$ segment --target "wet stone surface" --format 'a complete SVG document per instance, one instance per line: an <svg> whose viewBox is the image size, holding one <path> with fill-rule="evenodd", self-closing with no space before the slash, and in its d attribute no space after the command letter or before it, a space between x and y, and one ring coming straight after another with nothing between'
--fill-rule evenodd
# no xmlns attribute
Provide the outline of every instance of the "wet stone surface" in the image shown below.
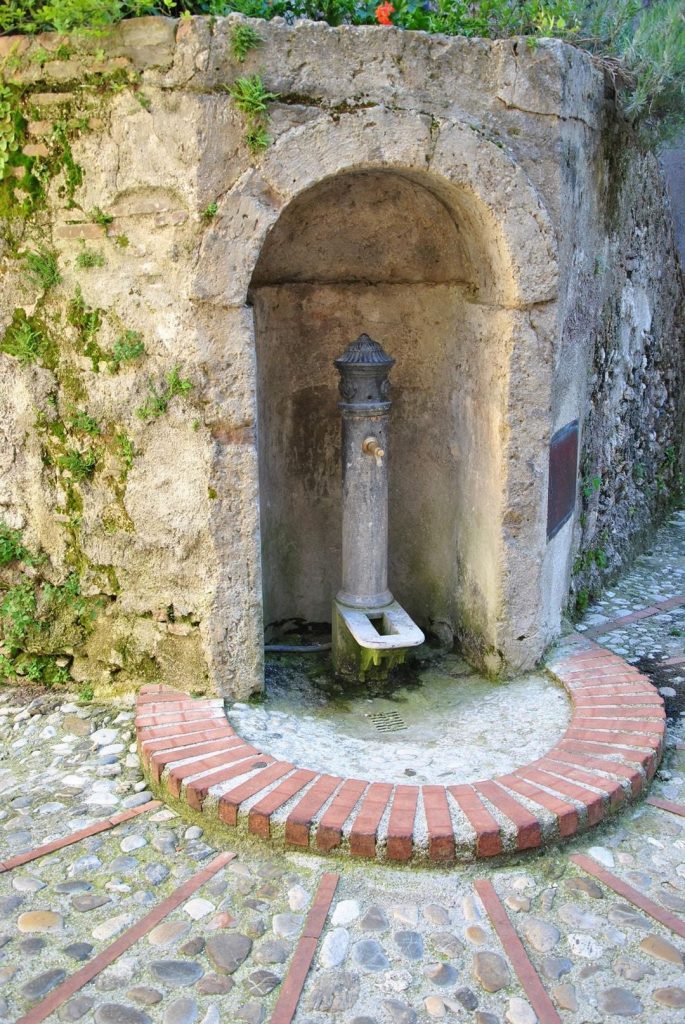
<svg viewBox="0 0 685 1024"><path fill-rule="evenodd" d="M268 1021L289 968L322 872L337 869L341 877L294 1024L429 1024L434 1020L488 1024L533 1024L531 1005L473 889L474 878L490 878L564 1024L601 1024L626 1018L651 1024L680 1024L685 1006L685 941L576 868L568 854L583 851L668 910L685 918L685 820L641 802L574 843L499 864L481 863L452 870L401 870L354 861L334 862L305 853L279 853L236 836L223 843L238 855L48 1019L93 1024L213 1024ZM210 833L161 807L0 876L0 1022L12 1024L210 861L216 851ZM0 691L0 860L108 816L147 792L134 750L131 707L83 707L54 693L22 703L11 688ZM607 609L615 615L685 589L683 526L680 518L663 531L656 560L651 557L614 588ZM685 802L685 753L675 750L675 741L685 742L682 717L677 710L670 719L667 754L654 783L653 794ZM675 613L661 622L646 620L630 657L643 658L685 647Z"/></svg>

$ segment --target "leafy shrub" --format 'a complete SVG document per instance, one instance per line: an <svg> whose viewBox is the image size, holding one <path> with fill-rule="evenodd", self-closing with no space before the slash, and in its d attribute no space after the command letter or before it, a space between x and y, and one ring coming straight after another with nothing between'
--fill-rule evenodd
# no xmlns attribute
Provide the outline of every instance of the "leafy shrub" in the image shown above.
<svg viewBox="0 0 685 1024"><path fill-rule="evenodd" d="M98 372L100 362L107 362L107 355L97 342L96 338L102 324L102 310L90 307L86 303L79 287L77 285L74 296L70 301L67 310L67 322L76 329L76 342L78 350L90 360L94 371Z"/></svg>
<svg viewBox="0 0 685 1024"><path fill-rule="evenodd" d="M126 474L131 467L136 453L134 443L125 432L117 433L115 438L116 450L124 466Z"/></svg>
<svg viewBox="0 0 685 1024"><path fill-rule="evenodd" d="M234 100L238 109L249 117L254 117L261 114L267 110L269 102L278 98L277 94L267 91L263 81L258 74L240 77L227 90Z"/></svg>
<svg viewBox="0 0 685 1024"><path fill-rule="evenodd" d="M92 436L99 436L101 433L100 427L96 420L84 411L75 409L70 412L67 418L67 422L72 430Z"/></svg>

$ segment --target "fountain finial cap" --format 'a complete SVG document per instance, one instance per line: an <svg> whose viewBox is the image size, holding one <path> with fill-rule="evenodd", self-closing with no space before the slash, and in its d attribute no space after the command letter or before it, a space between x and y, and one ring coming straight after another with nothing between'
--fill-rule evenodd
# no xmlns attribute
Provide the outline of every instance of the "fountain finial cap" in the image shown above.
<svg viewBox="0 0 685 1024"><path fill-rule="evenodd" d="M339 391L341 396L340 409L352 412L368 412L387 411L390 406L389 394L391 386L387 375L396 361L386 353L381 345L366 334L362 334L346 348L342 355L335 359L334 363L341 376Z"/></svg>
<svg viewBox="0 0 685 1024"><path fill-rule="evenodd" d="M342 372L343 367L352 365L359 366L387 366L389 370L396 361L386 353L381 345L363 332L354 342L350 343L342 355L334 360L335 366Z"/></svg>

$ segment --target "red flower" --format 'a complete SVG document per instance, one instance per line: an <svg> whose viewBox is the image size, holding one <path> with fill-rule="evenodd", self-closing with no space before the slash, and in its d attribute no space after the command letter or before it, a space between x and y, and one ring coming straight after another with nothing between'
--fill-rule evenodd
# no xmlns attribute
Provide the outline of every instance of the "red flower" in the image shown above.
<svg viewBox="0 0 685 1024"><path fill-rule="evenodd" d="M390 16L395 10L395 8L391 2L383 2L375 10L375 14L378 25L385 25L390 26L392 23Z"/></svg>

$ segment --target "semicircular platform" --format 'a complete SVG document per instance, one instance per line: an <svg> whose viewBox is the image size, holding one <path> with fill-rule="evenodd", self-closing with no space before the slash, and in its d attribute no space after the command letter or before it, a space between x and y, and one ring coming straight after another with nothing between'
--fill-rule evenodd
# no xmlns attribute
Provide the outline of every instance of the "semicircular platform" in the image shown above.
<svg viewBox="0 0 685 1024"><path fill-rule="evenodd" d="M470 782L447 778L442 782L401 782L388 771L388 780L328 770L314 758L318 768L300 766L281 749L278 757L241 737L228 720L222 699L196 699L162 684L146 686L139 693L136 722L139 752L151 788L162 798L205 818L209 826L240 829L282 847L396 862L428 862L446 864L528 850L569 837L594 826L626 804L645 793L661 758L665 731L663 702L647 678L625 660L596 644L575 634L545 667L564 687L572 703L568 726L543 754L526 764Z"/></svg>

